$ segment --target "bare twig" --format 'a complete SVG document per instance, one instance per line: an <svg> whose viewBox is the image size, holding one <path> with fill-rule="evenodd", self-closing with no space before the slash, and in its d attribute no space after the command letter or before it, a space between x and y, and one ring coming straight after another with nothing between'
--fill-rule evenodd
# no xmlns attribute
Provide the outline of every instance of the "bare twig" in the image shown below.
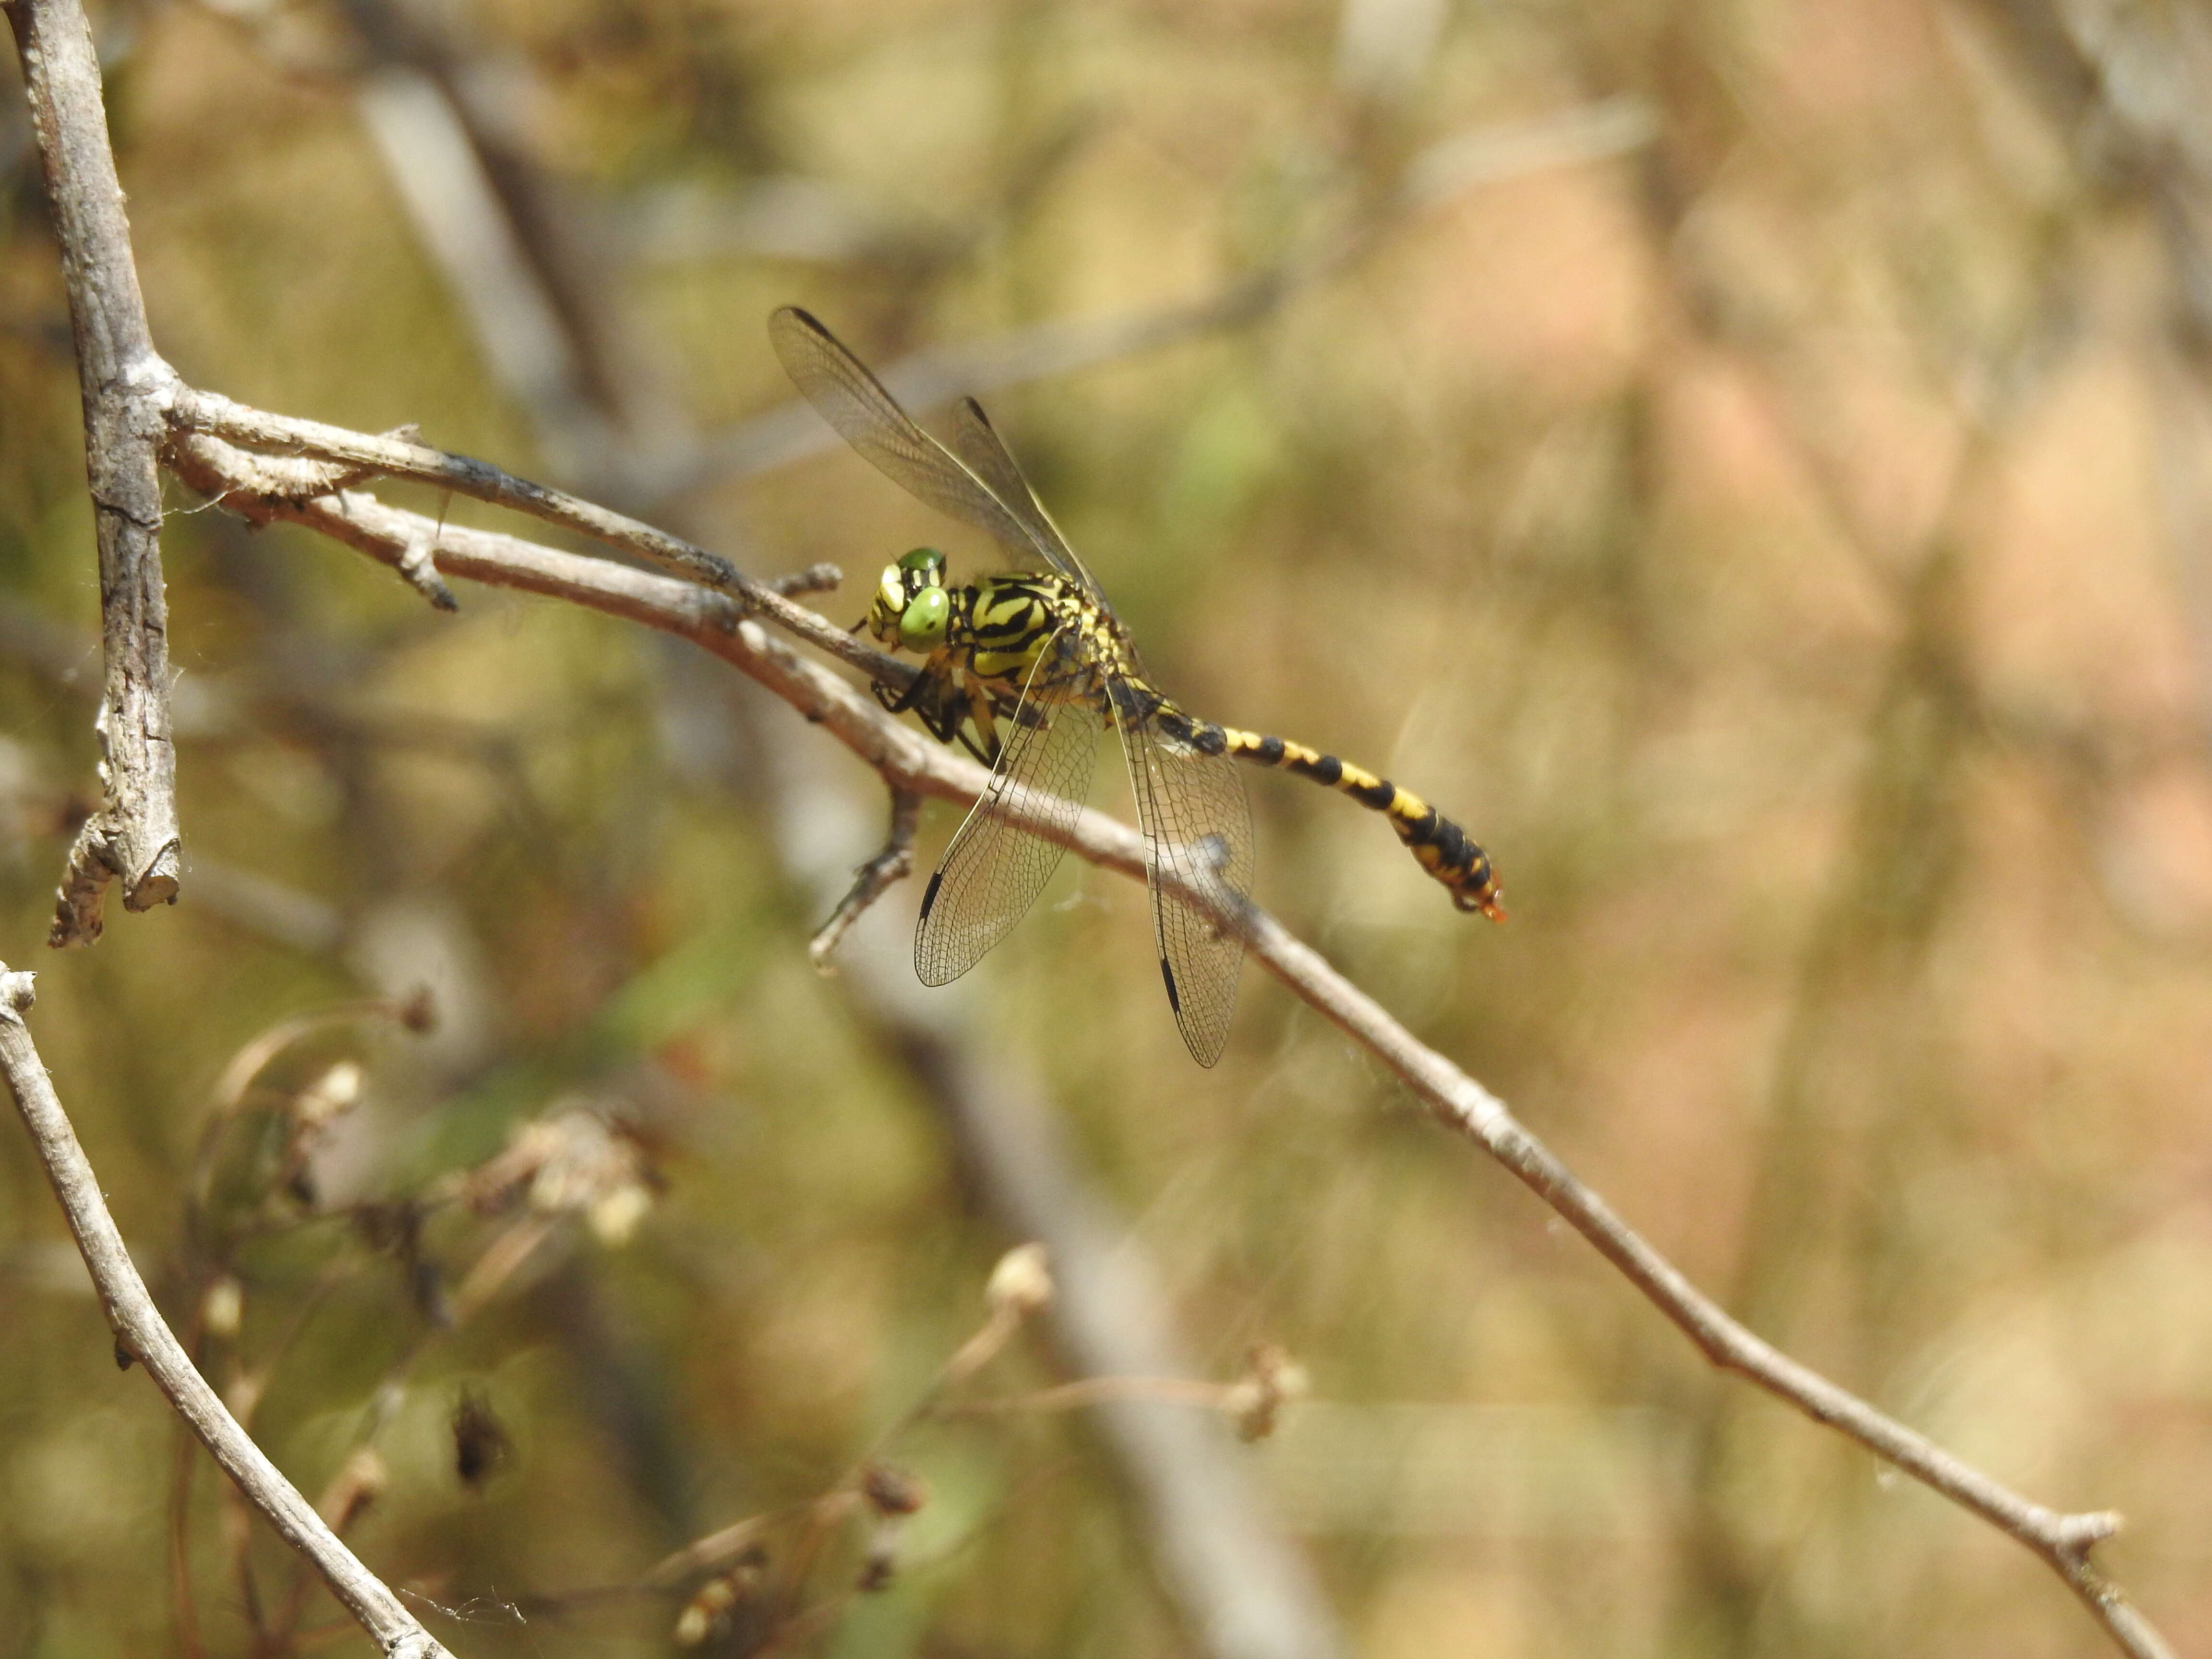
<svg viewBox="0 0 2212 1659"><path fill-rule="evenodd" d="M448 611L458 611L458 603L436 568L432 544L428 538L416 541L404 552L397 566L401 575L436 608Z"/></svg>
<svg viewBox="0 0 2212 1659"><path fill-rule="evenodd" d="M2141 1659L2171 1659L2162 1638L2088 1560L2090 1547L2119 1530L2122 1518L2112 1512L2067 1514L2033 1503L1773 1347L1729 1316L1585 1186L1487 1090L1415 1039L1316 953L1264 915L1255 914L1249 939L1253 952L1278 978L1388 1064L1446 1123L1477 1142L1594 1245L1717 1367L1741 1376L1996 1526L2042 1559L2074 1589L2123 1650Z"/></svg>
<svg viewBox="0 0 2212 1659"><path fill-rule="evenodd" d="M750 587L726 561L695 544L564 492L514 476L486 461L438 450L403 436L373 436L318 422L266 413L214 393L180 387L167 412L177 430L205 434L276 456L331 462L450 489L460 494L533 515L700 580L743 594Z"/></svg>
<svg viewBox="0 0 2212 1659"><path fill-rule="evenodd" d="M155 352L135 268L89 27L78 0L9 0L5 6L17 42L69 299L85 424L87 469L95 524L102 605L105 691L97 724L104 805L85 823L70 854L48 942L57 947L90 942L100 933L101 891L119 875L125 907L136 912L176 898L180 855L169 704L166 606L159 553L161 506L156 453L164 430L158 407L175 376Z"/></svg>
<svg viewBox="0 0 2212 1659"><path fill-rule="evenodd" d="M1019 1395L940 1402L931 1408L932 1416L953 1418L1058 1413L1111 1401L1159 1401L1223 1410L1230 1401L1237 1385L1190 1378L1112 1375L1090 1377Z"/></svg>
<svg viewBox="0 0 2212 1659"><path fill-rule="evenodd" d="M25 1018L33 1001L32 975L0 969L0 1066L115 1333L118 1352L139 1362L237 1487L295 1551L314 1564L334 1595L390 1659L437 1659L447 1651L417 1621L393 1592L364 1566L247 1435L194 1366L159 1312L133 1263L33 1044Z"/></svg>
<svg viewBox="0 0 2212 1659"><path fill-rule="evenodd" d="M749 1516L684 1545L654 1565L640 1582L649 1589L671 1589L698 1572L717 1567L739 1557L753 1547L773 1528L805 1505L789 1510L770 1511Z"/></svg>
<svg viewBox="0 0 2212 1659"><path fill-rule="evenodd" d="M843 583L842 569L834 562L820 562L799 570L765 580L763 585L787 599L833 590Z"/></svg>
<svg viewBox="0 0 2212 1659"><path fill-rule="evenodd" d="M892 790L890 819L884 846L856 870L854 884L808 945L809 958L819 971L834 972L830 958L849 927L895 883L906 878L913 869L913 842L918 828L922 797L908 790Z"/></svg>
<svg viewBox="0 0 2212 1659"><path fill-rule="evenodd" d="M171 404L170 418L180 434L201 434L228 445L346 465L450 489L459 494L527 514L701 581L885 683L903 686L913 670L860 643L849 632L787 599L770 585L752 582L724 559L690 542L574 495L515 477L487 462L389 436L372 436L321 423L270 414L210 393L184 388ZM251 518L256 516L238 496L267 495L271 507L298 498L295 491L270 492L232 457L210 448L204 437L172 443L172 459L181 477L222 478L222 485L209 489ZM419 544L443 562L453 543L432 520L409 514L422 533L385 562L402 569L405 555Z"/></svg>
<svg viewBox="0 0 2212 1659"><path fill-rule="evenodd" d="M1996 1526L2044 1560L2082 1601L2122 1650L2139 1659L2167 1659L2163 1638L2090 1561L2090 1549L2120 1526L2112 1513L2067 1514L2033 1503L1764 1342L1706 1297L1583 1183L1487 1090L1423 1043L1313 951L1257 908L1233 917L1194 887L1187 897L1244 935L1252 954L1292 991L1383 1061L1449 1126L1477 1143L1577 1230L1717 1366L1737 1373ZM684 582L506 537L447 527L439 544L441 562L453 574L562 598L690 638L761 682L873 766L891 789L971 804L988 783L984 769L902 727L858 690L740 617L728 601ZM391 563L428 522L356 493L302 502L226 498L250 515L305 522ZM1128 827L1087 809L1066 830L1039 830L1089 861L1141 879L1146 868L1142 842ZM197 487L222 493L222 476L199 465L186 476Z"/></svg>

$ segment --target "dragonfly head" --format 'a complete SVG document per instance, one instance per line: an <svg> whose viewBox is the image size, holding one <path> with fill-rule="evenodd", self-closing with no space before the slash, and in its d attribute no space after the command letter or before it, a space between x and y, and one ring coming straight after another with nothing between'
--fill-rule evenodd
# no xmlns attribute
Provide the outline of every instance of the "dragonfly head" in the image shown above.
<svg viewBox="0 0 2212 1659"><path fill-rule="evenodd" d="M866 621L872 634L881 642L925 654L943 643L951 612L951 597L944 585L945 556L934 548L916 548L884 568Z"/></svg>

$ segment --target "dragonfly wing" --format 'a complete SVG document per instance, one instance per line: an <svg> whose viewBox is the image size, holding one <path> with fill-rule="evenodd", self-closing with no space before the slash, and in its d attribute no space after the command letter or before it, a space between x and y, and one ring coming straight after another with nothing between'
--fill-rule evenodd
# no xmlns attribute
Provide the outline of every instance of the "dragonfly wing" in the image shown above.
<svg viewBox="0 0 2212 1659"><path fill-rule="evenodd" d="M1103 605L1103 593L1030 486L1024 474L976 399L966 397L957 408L953 429L953 448L962 461L1022 523L1030 543L1052 569L1073 580Z"/></svg>
<svg viewBox="0 0 2212 1659"><path fill-rule="evenodd" d="M1025 914L1058 864L1064 849L1037 831L1070 827L1083 808L1103 717L1091 701L1054 701L1039 696L1039 676L1048 672L1056 653L1048 645L1014 714L988 789L960 826L925 895L915 945L915 972L925 985L943 985L962 975L1000 941Z"/></svg>
<svg viewBox="0 0 2212 1659"><path fill-rule="evenodd" d="M768 321L771 342L790 379L821 416L865 459L925 504L981 530L1010 548L1024 551L1034 546L1034 532L1021 515L913 421L872 373L817 319L797 307L775 310Z"/></svg>
<svg viewBox="0 0 2212 1659"><path fill-rule="evenodd" d="M1124 724L1123 736L1141 823L1148 845L1156 941L1173 1012L1189 1051L1201 1066L1212 1066L1225 1047L1243 954L1243 940L1177 890L1177 883L1214 895L1234 914L1249 900L1254 870L1251 824L1242 775L1229 755L1206 753L1164 734L1149 720Z"/></svg>

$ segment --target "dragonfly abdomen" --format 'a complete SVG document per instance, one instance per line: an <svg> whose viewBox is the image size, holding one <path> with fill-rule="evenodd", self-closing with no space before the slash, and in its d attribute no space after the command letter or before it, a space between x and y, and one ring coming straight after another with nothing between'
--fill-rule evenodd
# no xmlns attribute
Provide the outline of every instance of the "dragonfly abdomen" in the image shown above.
<svg viewBox="0 0 2212 1659"><path fill-rule="evenodd" d="M1333 788L1383 816L1425 872L1448 889L1460 908L1480 913L1503 921L1502 891L1486 853L1464 830L1415 793L1336 757L1281 738L1191 721L1188 741L1208 752L1225 752L1249 763L1286 770Z"/></svg>

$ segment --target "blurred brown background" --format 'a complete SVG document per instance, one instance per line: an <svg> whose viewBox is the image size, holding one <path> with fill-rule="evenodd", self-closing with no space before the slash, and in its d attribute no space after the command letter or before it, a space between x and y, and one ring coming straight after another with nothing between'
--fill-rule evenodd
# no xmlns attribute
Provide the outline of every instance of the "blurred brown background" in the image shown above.
<svg viewBox="0 0 2212 1659"><path fill-rule="evenodd" d="M1506 884L1510 926L1455 915L1380 823L1323 791L1255 773L1261 898L1429 1040L1495 1088L1625 1213L1761 1333L2033 1497L2130 1519L2106 1559L2184 1652L2212 1644L2212 22L2197 8L2118 0L558 2L404 9L386 0L109 6L96 19L143 277L162 352L190 381L287 412L435 442L560 482L690 534L762 575L833 559L845 588L817 602L851 620L886 558L927 539L985 568L991 556L840 452L789 394L761 324L775 303L815 311L908 384L976 387L1142 643L1162 684L1220 721L1282 732L1390 772L1465 822ZM184 901L64 957L40 945L75 815L91 788L97 598L68 326L9 55L0 202L0 957L41 973L34 1028L137 1255L258 1434L310 1492L368 1435L386 1484L353 1529L463 1655L665 1651L690 1582L672 1595L576 1596L635 1582L665 1552L840 1479L980 1317L981 1286L1014 1237L863 983L900 995L916 886L896 889L824 979L805 944L881 827L865 768L705 658L594 616L465 587L455 618L349 551L277 531L255 536L174 489L167 538L187 865ZM1220 1067L1189 1064L1164 1003L1133 884L1075 866L957 989L919 1006L1060 1126L1196 1372L1287 1348L1312 1380L1272 1440L1232 1451L1371 1659L1429 1656L1948 1654L2102 1651L2081 1610L2025 1553L1732 1381L1522 1194L1249 969ZM1080 1415L922 1425L885 1453L931 1491L888 1588L843 1595L836 1552L802 1581L783 1535L706 1650L1072 1656L1222 1651L1180 1603L1116 1450ZM34 1164L0 1133L0 1650L51 1656L177 1650L173 1430L152 1389L122 1376ZM399 1204L449 1194L528 1121L629 1125L652 1199L516 1214ZM249 1601L216 1481L203 1468L184 1503L191 1607L216 1654L361 1645L308 1604L265 1539ZM293 1015L371 992L434 989L441 1024L320 1026L277 1055L191 1170L226 1063ZM505 1454L459 1479L457 1402L490 1412ZM334 1063L361 1065L360 1101L320 1133L301 1128ZM978 1386L1041 1387L1064 1374L1025 1335Z"/></svg>

